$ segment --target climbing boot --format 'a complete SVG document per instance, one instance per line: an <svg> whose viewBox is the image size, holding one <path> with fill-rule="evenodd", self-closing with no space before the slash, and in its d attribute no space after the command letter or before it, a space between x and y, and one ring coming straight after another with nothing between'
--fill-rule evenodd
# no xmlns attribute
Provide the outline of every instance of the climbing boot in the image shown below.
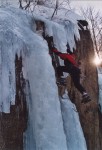
<svg viewBox="0 0 102 150"><path fill-rule="evenodd" d="M58 86L62 86L60 85L65 86L66 86L67 82L66 84L66 78L59 78L56 83L57 83Z"/></svg>

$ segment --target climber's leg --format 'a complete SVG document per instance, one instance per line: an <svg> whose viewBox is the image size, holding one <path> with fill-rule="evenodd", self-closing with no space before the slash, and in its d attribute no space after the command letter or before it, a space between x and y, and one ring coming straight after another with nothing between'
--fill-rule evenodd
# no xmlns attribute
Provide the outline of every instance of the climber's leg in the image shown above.
<svg viewBox="0 0 102 150"><path fill-rule="evenodd" d="M70 74L75 86L79 91L82 95L83 93L87 91L84 89L84 88L80 83L80 69L76 67L73 66L72 70L71 68L71 73Z"/></svg>

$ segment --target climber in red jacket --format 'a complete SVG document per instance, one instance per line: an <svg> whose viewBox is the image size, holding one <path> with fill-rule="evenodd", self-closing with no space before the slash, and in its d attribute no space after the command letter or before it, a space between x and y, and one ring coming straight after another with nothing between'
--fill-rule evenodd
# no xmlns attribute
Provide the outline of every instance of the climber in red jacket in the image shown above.
<svg viewBox="0 0 102 150"><path fill-rule="evenodd" d="M65 72L69 73L73 81L75 86L79 91L82 95L83 97L83 99L87 99L85 102L84 100L82 101L83 103L91 100L87 93L86 92L86 91L82 85L80 83L80 73L81 75L80 69L79 69L77 64L75 60L75 56L71 51L70 54L66 53L62 53L57 50L57 49L53 47L52 49L52 53L53 52L57 55L63 60L64 60L64 66L61 66L57 67L57 72L59 77L63 76L63 72Z"/></svg>
<svg viewBox="0 0 102 150"><path fill-rule="evenodd" d="M63 60L64 60L64 66L60 66L55 69L57 69L57 73L59 78L63 77L63 72L65 72L69 73L73 81L75 86L79 91L82 95L83 97L82 103L85 103L91 100L83 86L80 84L80 73L81 75L80 69L79 69L77 64L75 60L75 56L74 53L71 52L68 44L67 47L67 52L69 53L62 53L57 50L54 46L53 37L46 37L46 41L47 40L50 51L50 55L52 53L54 53L58 56Z"/></svg>

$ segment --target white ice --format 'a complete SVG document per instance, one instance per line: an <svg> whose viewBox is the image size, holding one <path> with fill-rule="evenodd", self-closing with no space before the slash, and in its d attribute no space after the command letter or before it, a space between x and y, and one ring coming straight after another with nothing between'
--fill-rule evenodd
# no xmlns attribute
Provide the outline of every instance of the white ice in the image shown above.
<svg viewBox="0 0 102 150"><path fill-rule="evenodd" d="M64 130L66 135L67 145L68 150L87 150L86 142L84 137L83 132L81 128L79 117L77 110L75 106L70 100L69 98L67 99L62 99L61 102L61 106L62 114L63 122Z"/></svg>
<svg viewBox="0 0 102 150"><path fill-rule="evenodd" d="M32 20L32 15L28 14L21 10L15 8L7 7L1 7L0 10L0 99L1 111L6 113L10 113L10 104L15 104L15 91L16 93L15 84L15 55L17 52L18 56L22 56L23 62L23 67L22 69L24 77L26 80L26 97L28 109L28 124L27 129L24 135L24 149L27 150L79 150L79 141L80 143L81 150L87 150L85 141L82 130L80 124L78 114L76 111L76 109L70 101L69 99L60 103L58 93L58 89L56 83L55 74L48 48L46 41L42 37L38 35L35 29L35 24ZM65 33L65 28L63 24L59 24L56 22L49 21L43 17L39 17L45 22L46 26L46 33L50 34L51 33L54 37L54 41L57 47L61 51L65 52L66 44L67 39ZM63 35L63 38L60 37Z"/></svg>

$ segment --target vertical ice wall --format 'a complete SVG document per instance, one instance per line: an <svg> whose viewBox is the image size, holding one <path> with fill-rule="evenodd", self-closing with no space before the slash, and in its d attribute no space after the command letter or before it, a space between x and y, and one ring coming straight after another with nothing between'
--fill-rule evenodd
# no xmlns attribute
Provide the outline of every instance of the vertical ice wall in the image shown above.
<svg viewBox="0 0 102 150"><path fill-rule="evenodd" d="M67 150L66 139L63 128L63 125L61 113L59 100L55 78L55 75L54 70L52 66L51 59L48 53L48 49L46 45L45 46L42 40L41 42L38 38L40 46L36 47L34 47L34 51L29 58L26 58L24 68L26 70L27 78L29 82L27 89L27 93L29 91L27 98L28 105L29 109L29 113L28 128L25 134L25 150L40 150L38 149L47 150Z"/></svg>
<svg viewBox="0 0 102 150"><path fill-rule="evenodd" d="M6 113L9 113L10 111L10 105L14 105L15 103L16 86L15 85L15 59L14 44L16 48L17 44L16 46L17 39L16 36L14 39L14 34L11 32L13 31L1 29L0 32L0 111L2 111ZM5 26L4 24L3 27Z"/></svg>
<svg viewBox="0 0 102 150"><path fill-rule="evenodd" d="M39 149L50 150L66 150L64 149L71 150L79 150L80 147L83 150L87 150L86 144L83 133L80 123L78 115L75 109L69 99L65 101L61 100L61 107L60 109L59 101L59 97L57 91L58 91L57 87L55 83L56 82L55 77L54 71L51 63L51 59L49 56L48 52L48 48L44 47L41 48L40 47L38 52L36 48L35 50L31 57L26 59L26 62L24 67L27 72L28 85L27 90L29 93L27 99L29 99L30 103L28 104L29 108L29 112L30 116L29 115L28 129L25 134L25 142L24 147L25 145L25 150ZM59 25L56 23L52 23L45 20L44 20L46 27L46 34L47 34L54 37L54 42L57 48L58 48L62 51L66 52L66 45L67 41L65 31L65 29L63 25ZM73 31L73 33L69 39L74 40L74 37L75 31ZM72 47L74 47L76 43L72 42ZM32 68L34 68L34 73L32 69ZM69 31L72 33L72 30ZM39 39L39 43L40 45L40 41ZM41 46L44 46L44 42L43 45ZM63 139L64 143L62 141ZM60 132L58 131L61 130ZM74 29L74 25L73 28Z"/></svg>
<svg viewBox="0 0 102 150"><path fill-rule="evenodd" d="M82 129L80 124L79 117L77 110L74 104L70 101L69 96L68 98L63 100L62 98L61 101L61 108L62 112L63 124L66 136L67 144L67 146L68 150L87 150L86 142L84 137Z"/></svg>
<svg viewBox="0 0 102 150"><path fill-rule="evenodd" d="M1 109L0 111L6 112L6 113L10 112L10 103L15 104L15 90L16 92L15 85L15 54L18 53L18 56L22 56L23 68L22 67L24 77L26 80L26 96L28 107L29 116L28 121L28 126L27 130L24 135L24 150L40 150L38 149L46 150L66 150L72 147L73 144L73 148L70 150L78 149L79 147L79 143L76 139L78 138L81 142L80 146L82 150L86 150L86 147L84 138L77 114L73 113L70 108L70 102L64 102L60 105L54 70L52 66L52 63L46 41L36 33L36 31L33 32L32 27L32 19L30 15L25 13L20 10L12 8L0 8L0 93L1 97L0 101ZM65 47L66 49L66 45L67 39L65 33L65 29L63 25L58 25L57 23L53 23L44 19L44 21L47 27L47 33L51 32L54 37L55 44L60 51L66 52ZM68 114L72 112L72 115ZM75 132L73 134L73 128ZM78 129L78 132L75 130ZM77 128L74 127L77 126Z"/></svg>
<svg viewBox="0 0 102 150"><path fill-rule="evenodd" d="M31 32L30 26L28 23L30 20L30 17L29 20L25 19L27 17L21 10L21 12L13 8L7 8L3 7L1 8L0 9L0 111L7 113L10 113L10 105L14 105L15 103L16 86L15 79L15 57L16 53L20 54L21 53L19 52L24 50L24 46L27 44L28 40L27 41L25 45L24 42L28 38L29 40L29 35L26 39L26 35ZM26 26L24 29L24 24L26 24ZM27 28L27 26L29 26L28 30L26 30ZM24 18L25 20L24 22L23 20ZM22 16L19 16L20 15Z"/></svg>

